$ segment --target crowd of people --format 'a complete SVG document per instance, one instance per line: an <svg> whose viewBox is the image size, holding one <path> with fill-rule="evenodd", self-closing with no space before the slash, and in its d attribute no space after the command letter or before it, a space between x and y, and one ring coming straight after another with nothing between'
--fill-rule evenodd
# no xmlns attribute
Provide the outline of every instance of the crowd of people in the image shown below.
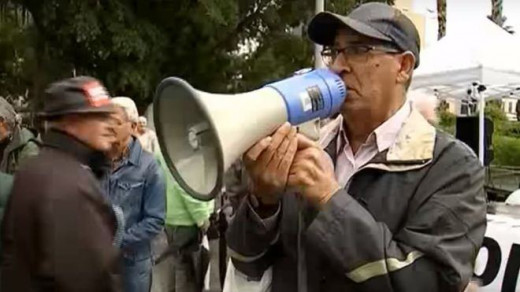
<svg viewBox="0 0 520 292"><path fill-rule="evenodd" d="M146 118L138 116L137 108L133 100L127 97L110 97L101 81L88 77L76 77L55 82L48 87L45 93L43 110L37 114L44 124L42 134L22 126L13 107L4 99L0 97L0 201L2 225L1 291L150 291L154 256L151 241L165 229L170 235L169 242L174 251L171 255L178 263L172 277L177 279L175 291L198 291L184 288L193 284L189 255L200 248L200 230L207 227L212 209L212 202L195 201L179 188L164 163L154 131L146 128Z"/></svg>
<svg viewBox="0 0 520 292"><path fill-rule="evenodd" d="M248 279L240 284L225 282L237 291L258 291L258 283L268 283L266 291L279 292L300 291L463 291L470 288L474 262L483 240L486 227L486 203L483 168L474 153L461 142L434 128L435 118L422 109L430 107L420 100L408 101L407 93L414 71L420 64L420 39L414 24L397 9L382 3L368 3L359 6L346 16L326 12L317 14L308 25L308 35L314 43L324 46L323 56L329 68L342 78L349 91L339 113L323 127L319 142L311 141L287 123L251 147L226 175L226 192L235 208L225 235L233 274ZM199 292L204 288L196 267L202 256L201 241L210 224L215 202L202 202L189 197L175 181L160 150L155 133L147 127L146 119L139 116L135 103L128 97L111 97L101 81L85 76L56 81L46 89L39 118L45 122L42 134L22 127L12 106L0 97L0 201L2 209L0 291L113 291L144 292L150 290L152 270L155 260L150 242L165 230L174 262L174 292Z"/></svg>

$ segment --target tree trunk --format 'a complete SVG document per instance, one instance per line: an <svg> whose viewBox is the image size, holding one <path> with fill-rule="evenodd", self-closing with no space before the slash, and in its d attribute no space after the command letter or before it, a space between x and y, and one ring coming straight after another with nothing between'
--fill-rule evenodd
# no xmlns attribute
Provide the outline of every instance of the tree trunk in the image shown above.
<svg viewBox="0 0 520 292"><path fill-rule="evenodd" d="M504 20L502 16L502 5L503 1L501 0L491 0L492 7L492 11L490 19L498 25L502 27L503 27L504 21Z"/></svg>
<svg viewBox="0 0 520 292"><path fill-rule="evenodd" d="M437 0L437 4L438 32L438 39L440 39L445 36L446 32L447 11L446 4L446 0Z"/></svg>

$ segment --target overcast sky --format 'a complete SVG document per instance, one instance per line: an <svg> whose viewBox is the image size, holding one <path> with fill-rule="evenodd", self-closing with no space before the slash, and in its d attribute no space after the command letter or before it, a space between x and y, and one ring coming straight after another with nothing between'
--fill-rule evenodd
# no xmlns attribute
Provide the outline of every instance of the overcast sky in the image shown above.
<svg viewBox="0 0 520 292"><path fill-rule="evenodd" d="M491 0L447 0L447 13L448 17L447 24L447 30L449 31L454 28L460 27L465 22L471 22L478 21L479 18L484 18L491 13ZM426 19L426 35L425 40L427 46L436 40L437 34L436 0L414 0L413 9L418 13L425 15ZM520 0L503 0L503 15L507 17L506 25L511 25L516 32L516 36L520 38Z"/></svg>

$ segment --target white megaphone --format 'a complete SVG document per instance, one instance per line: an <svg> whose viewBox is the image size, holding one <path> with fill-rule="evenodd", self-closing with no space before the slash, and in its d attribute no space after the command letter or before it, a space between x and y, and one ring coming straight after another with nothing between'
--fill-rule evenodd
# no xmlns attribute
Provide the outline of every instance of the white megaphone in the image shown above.
<svg viewBox="0 0 520 292"><path fill-rule="evenodd" d="M251 92L233 95L213 94L196 90L185 81L174 77L164 79L158 86L154 100L154 121L161 150L168 166L179 185L194 198L205 200L213 199L222 189L224 173L240 156L262 138L270 134L286 121L294 125L299 125L308 121L329 117L338 112L346 95L346 87L338 75L327 69L319 69L304 74L278 81Z"/></svg>

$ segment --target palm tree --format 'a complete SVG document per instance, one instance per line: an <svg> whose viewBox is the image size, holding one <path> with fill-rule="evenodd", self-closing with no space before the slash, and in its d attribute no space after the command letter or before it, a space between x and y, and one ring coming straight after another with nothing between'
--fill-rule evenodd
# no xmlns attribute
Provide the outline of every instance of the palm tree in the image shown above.
<svg viewBox="0 0 520 292"><path fill-rule="evenodd" d="M445 36L446 32L447 11L446 4L446 0L437 0L437 8L438 28L438 39L440 39Z"/></svg>
<svg viewBox="0 0 520 292"><path fill-rule="evenodd" d="M511 26L504 25L507 19L507 17L503 16L503 1L501 0L491 0L492 8L491 16L489 14L488 18L494 22L499 26L509 33L513 34L514 32Z"/></svg>
<svg viewBox="0 0 520 292"><path fill-rule="evenodd" d="M505 21L504 17L502 15L503 4L502 0L491 0L492 8L492 12L490 16L487 17L489 18L498 25L502 27Z"/></svg>

